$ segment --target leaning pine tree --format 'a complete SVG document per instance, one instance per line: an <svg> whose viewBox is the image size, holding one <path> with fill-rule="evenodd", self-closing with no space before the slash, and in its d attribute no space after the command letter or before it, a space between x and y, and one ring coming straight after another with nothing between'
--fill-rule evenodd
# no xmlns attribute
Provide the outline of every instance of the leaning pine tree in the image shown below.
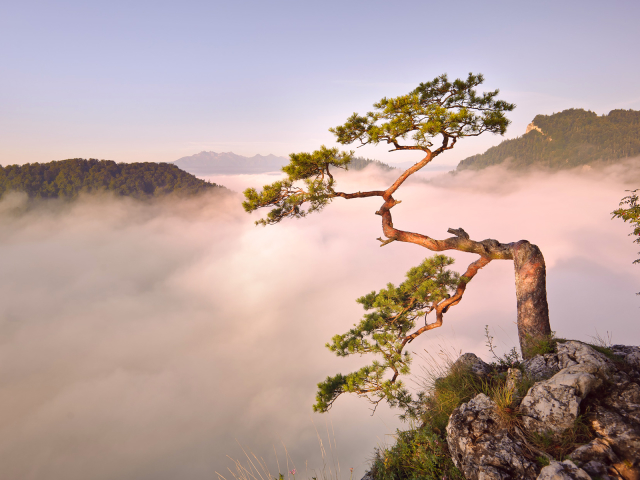
<svg viewBox="0 0 640 480"><path fill-rule="evenodd" d="M420 85L409 94L395 98L384 98L374 105L374 110L363 116L354 113L344 124L330 130L342 145L357 143L363 145L385 143L394 147L391 151L418 150L424 153L424 158L405 171L385 190L348 193L337 191L332 169L347 169L353 154L323 147L312 153L290 154L290 164L282 168L288 178L264 187L261 193L251 188L245 191L244 210L251 212L261 207L271 208L266 217L256 223L266 225L275 224L288 217L299 218L324 207L335 198L353 199L380 196L383 202L376 214L381 216L384 236L378 239L383 247L395 241L412 243L436 252L451 250L468 252L477 256L461 276L446 269L454 260L443 255L435 255L409 271L404 282L397 287L391 284L379 292L373 292L357 300L367 312L362 321L347 333L335 336L328 347L339 356L367 353L378 354L382 359L348 375L339 374L320 383L314 411L327 411L340 394L350 392L366 397L376 405L384 399L392 405L408 406L411 398L398 377L409 373L410 355L404 348L419 335L442 325L444 313L461 301L467 285L479 271L493 260L514 260L518 334L523 357L528 358L531 346L551 334L546 293L546 273L544 259L538 247L525 240L503 244L494 239L474 240L461 228L449 228L450 238L437 240L426 235L402 230L393 226L391 209L401 202L393 196L406 180L442 153L453 148L459 139L488 132L504 135L509 122L504 113L513 110L515 105L497 99L498 90L479 95L474 88L483 82L483 75L470 74L466 80L449 81L445 74ZM426 323L427 314L435 314L435 322ZM425 317L424 325L416 328L416 319Z"/></svg>

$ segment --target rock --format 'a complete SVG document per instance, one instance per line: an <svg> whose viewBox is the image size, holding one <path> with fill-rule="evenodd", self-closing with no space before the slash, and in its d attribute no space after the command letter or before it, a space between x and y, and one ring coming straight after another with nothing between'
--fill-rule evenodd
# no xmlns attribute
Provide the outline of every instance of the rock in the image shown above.
<svg viewBox="0 0 640 480"><path fill-rule="evenodd" d="M557 344L558 367L562 369L578 364L585 365L590 365L594 367L600 376L605 376L615 369L614 363L603 354L597 351L588 345L578 341L565 341L567 342Z"/></svg>
<svg viewBox="0 0 640 480"><path fill-rule="evenodd" d="M612 449L622 461L628 460L635 466L640 467L640 427L636 424L625 420L622 416L617 413L597 405L594 413L590 418L592 427L596 432Z"/></svg>
<svg viewBox="0 0 640 480"><path fill-rule="evenodd" d="M527 372L528 376L534 379L545 379L550 377L559 371L558 362L558 358L556 354L547 354L543 355L537 355L531 359L524 362L525 370Z"/></svg>
<svg viewBox="0 0 640 480"><path fill-rule="evenodd" d="M541 433L548 431L559 433L572 426L580 413L580 403L587 395L602 385L602 379L616 369L613 363L605 356L591 347L576 341L569 341L558 345L558 365L562 369L548 380L540 381L533 386L521 402L520 411L524 415L523 421L527 429Z"/></svg>
<svg viewBox="0 0 640 480"><path fill-rule="evenodd" d="M611 347L613 353L623 358L626 363L639 370L640 370L640 347L634 346L615 345Z"/></svg>
<svg viewBox="0 0 640 480"><path fill-rule="evenodd" d="M495 403L484 394L479 394L469 402L458 407L451 415L447 429L447 440L454 463L464 474L468 480L504 480L514 478L526 480L536 478L536 465L525 457L525 451L522 445L511 436L508 429L504 428L497 412Z"/></svg>
<svg viewBox="0 0 640 480"><path fill-rule="evenodd" d="M468 368L470 368L471 372L481 377L485 376L490 373L491 367L473 353L465 353L456 360L451 367L452 370L466 366Z"/></svg>
<svg viewBox="0 0 640 480"><path fill-rule="evenodd" d="M626 420L640 424L640 386L636 383L629 381L617 384L609 390L606 395L602 400L603 405L615 411Z"/></svg>
<svg viewBox="0 0 640 480"><path fill-rule="evenodd" d="M518 385L522 380L523 375L519 369L515 368L509 368L507 373L506 386L507 390L512 391L512 392L516 390Z"/></svg>
<svg viewBox="0 0 640 480"><path fill-rule="evenodd" d="M543 468L536 480L591 480L591 478L583 469L579 468L569 460L561 462L551 462L551 464Z"/></svg>
<svg viewBox="0 0 640 480"><path fill-rule="evenodd" d="M611 464L619 462L618 458L609 445L601 439L598 438L585 445L580 446L569 455L569 459L573 461L577 465L581 467L590 461L596 461Z"/></svg>
<svg viewBox="0 0 640 480"><path fill-rule="evenodd" d="M527 430L543 433L548 431L555 432L560 432L572 426L579 415L580 399L576 394L575 388L568 386L549 384L545 381L537 384L532 387L522 401L519 409L523 415L522 420Z"/></svg>
<svg viewBox="0 0 640 480"><path fill-rule="evenodd" d="M519 406L520 422L505 421L490 398L482 393L453 411L447 427L447 440L454 464L471 480L540 479L544 480L561 479L640 480L640 348L618 345L611 347L611 351L620 358L612 359L588 345L577 341L568 341L557 345L557 353L537 356L524 362L526 375L538 380L529 390ZM561 457L554 460L539 448L532 433L554 433L553 441L563 442L572 441L566 429L574 426L576 419L582 414L591 427L592 439L588 444L574 447L567 457L565 449ZM484 376L493 368L472 354L464 354L455 364L467 364L477 375ZM507 371L506 388L515 391L522 380L522 373L514 367ZM546 456L553 462L536 474L539 468L533 459L538 456ZM547 451L556 451L554 446Z"/></svg>

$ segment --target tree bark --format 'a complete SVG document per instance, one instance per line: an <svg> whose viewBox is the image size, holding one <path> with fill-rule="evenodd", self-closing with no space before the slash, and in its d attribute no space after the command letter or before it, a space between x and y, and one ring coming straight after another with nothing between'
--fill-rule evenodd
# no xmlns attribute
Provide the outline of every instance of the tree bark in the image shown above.
<svg viewBox="0 0 640 480"><path fill-rule="evenodd" d="M515 273L515 280L517 303L517 323L519 340L523 358L529 358L531 354L530 350L532 345L551 336L551 332L546 291L546 268L543 256L539 248L525 240L513 243L513 257Z"/></svg>

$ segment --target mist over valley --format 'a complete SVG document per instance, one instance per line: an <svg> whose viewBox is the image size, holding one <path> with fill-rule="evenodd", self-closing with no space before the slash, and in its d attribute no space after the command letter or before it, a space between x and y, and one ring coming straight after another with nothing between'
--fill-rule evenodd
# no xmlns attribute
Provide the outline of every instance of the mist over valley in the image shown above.
<svg viewBox="0 0 640 480"><path fill-rule="evenodd" d="M47 202L26 211L18 209L27 196L15 193L0 199L2 273L0 279L2 342L0 346L0 398L5 414L0 424L0 476L7 478L82 479L89 470L92 478L152 479L206 479L232 465L226 455L239 459L244 455L235 440L262 458L276 471L274 445L283 462L282 441L298 471L323 469L316 430L334 437L342 473L354 466L354 478L364 473L375 446L393 441L394 428L401 426L393 411L381 406L372 418L364 400L342 396L328 415L311 414L316 384L330 374L358 369L367 359L337 358L322 345L362 317L356 298L391 281L398 284L406 271L431 253L416 246L396 242L381 249L376 239L380 234L377 199L334 200L324 213L266 228L252 225L260 215L243 213L239 195L204 195L143 203L128 197L83 195L72 204ZM637 160L596 170L521 174L497 168L409 181L401 197L403 203L394 210L394 222L405 229L445 239L449 227L462 227L476 238L494 238L506 243L524 238L536 243L545 255L552 326L558 334L586 340L597 332L611 331L614 341L637 345L640 335L635 318L639 275L631 263L637 254L626 224L611 220L610 213L638 178ZM413 342L412 351L436 353L442 348L488 355L482 334L487 324L505 351L517 344L512 263L495 261L485 268L470 285L463 301L445 317L445 326ZM338 186L346 191L384 187L395 174L373 167L338 175ZM272 174L234 176L238 190L271 182ZM448 253L458 260L453 269L463 270L472 259L459 252Z"/></svg>

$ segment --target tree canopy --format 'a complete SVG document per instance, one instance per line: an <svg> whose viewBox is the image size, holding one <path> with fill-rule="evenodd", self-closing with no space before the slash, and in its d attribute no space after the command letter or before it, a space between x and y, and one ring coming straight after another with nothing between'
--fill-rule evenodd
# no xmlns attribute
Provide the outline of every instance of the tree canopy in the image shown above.
<svg viewBox="0 0 640 480"><path fill-rule="evenodd" d="M619 208L612 212L613 218L620 218L625 222L629 222L633 228L633 232L628 235L636 237L633 243L640 243L640 205L638 202L638 189L630 191L630 195L623 197L619 205ZM633 262L634 263L640 263L640 257Z"/></svg>
<svg viewBox="0 0 640 480"><path fill-rule="evenodd" d="M113 161L90 159L76 159L0 167L0 196L9 191L25 192L31 198L38 199L55 198L74 199L81 193L111 192L120 196L129 196L140 199L157 197L170 194L185 195L192 195L218 188L225 188L197 178L174 165L166 163L117 163Z"/></svg>
<svg viewBox="0 0 640 480"><path fill-rule="evenodd" d="M514 260L518 309L518 330L523 353L527 343L550 335L545 279L545 263L539 249L525 240L504 244L492 239L475 241L461 228L449 228L452 237L440 241L426 235L401 230L393 225L391 210L401 202L393 197L395 193L409 177L465 137L487 133L504 134L509 123L505 114L516 106L496 98L499 90L478 94L474 88L483 82L482 75L469 74L466 80L449 81L445 74L420 85L408 94L393 98L385 98L374 104L374 110L364 115L352 114L343 125L330 129L340 144L386 144L392 146L392 151L419 150L425 156L401 174L386 190L361 191L349 193L338 191L332 171L347 169L354 154L323 146L311 153L290 154L290 165L283 168L288 178L263 187L262 192L252 188L245 190L244 208L249 213L263 207L269 209L266 217L255 222L264 225L276 224L288 218L300 218L324 208L335 198L351 199L380 196L384 203L374 214L382 216L383 237L378 238L382 246L398 241L412 243L436 252L459 250L478 255L462 275L449 271L452 259L439 254L427 259L408 272L406 281L397 287L391 284L379 292L373 292L358 299L368 313L347 333L335 336L327 347L339 356L370 353L382 358L353 373L333 376L318 384L316 411L327 411L339 395L349 392L364 396L376 405L384 399L393 405L409 406L410 396L398 377L410 372L410 357L405 347L422 333L442 325L444 313L460 302L468 284L482 268L495 259ZM428 324L426 316L435 313L435 321ZM426 323L418 327L417 322L422 315Z"/></svg>

